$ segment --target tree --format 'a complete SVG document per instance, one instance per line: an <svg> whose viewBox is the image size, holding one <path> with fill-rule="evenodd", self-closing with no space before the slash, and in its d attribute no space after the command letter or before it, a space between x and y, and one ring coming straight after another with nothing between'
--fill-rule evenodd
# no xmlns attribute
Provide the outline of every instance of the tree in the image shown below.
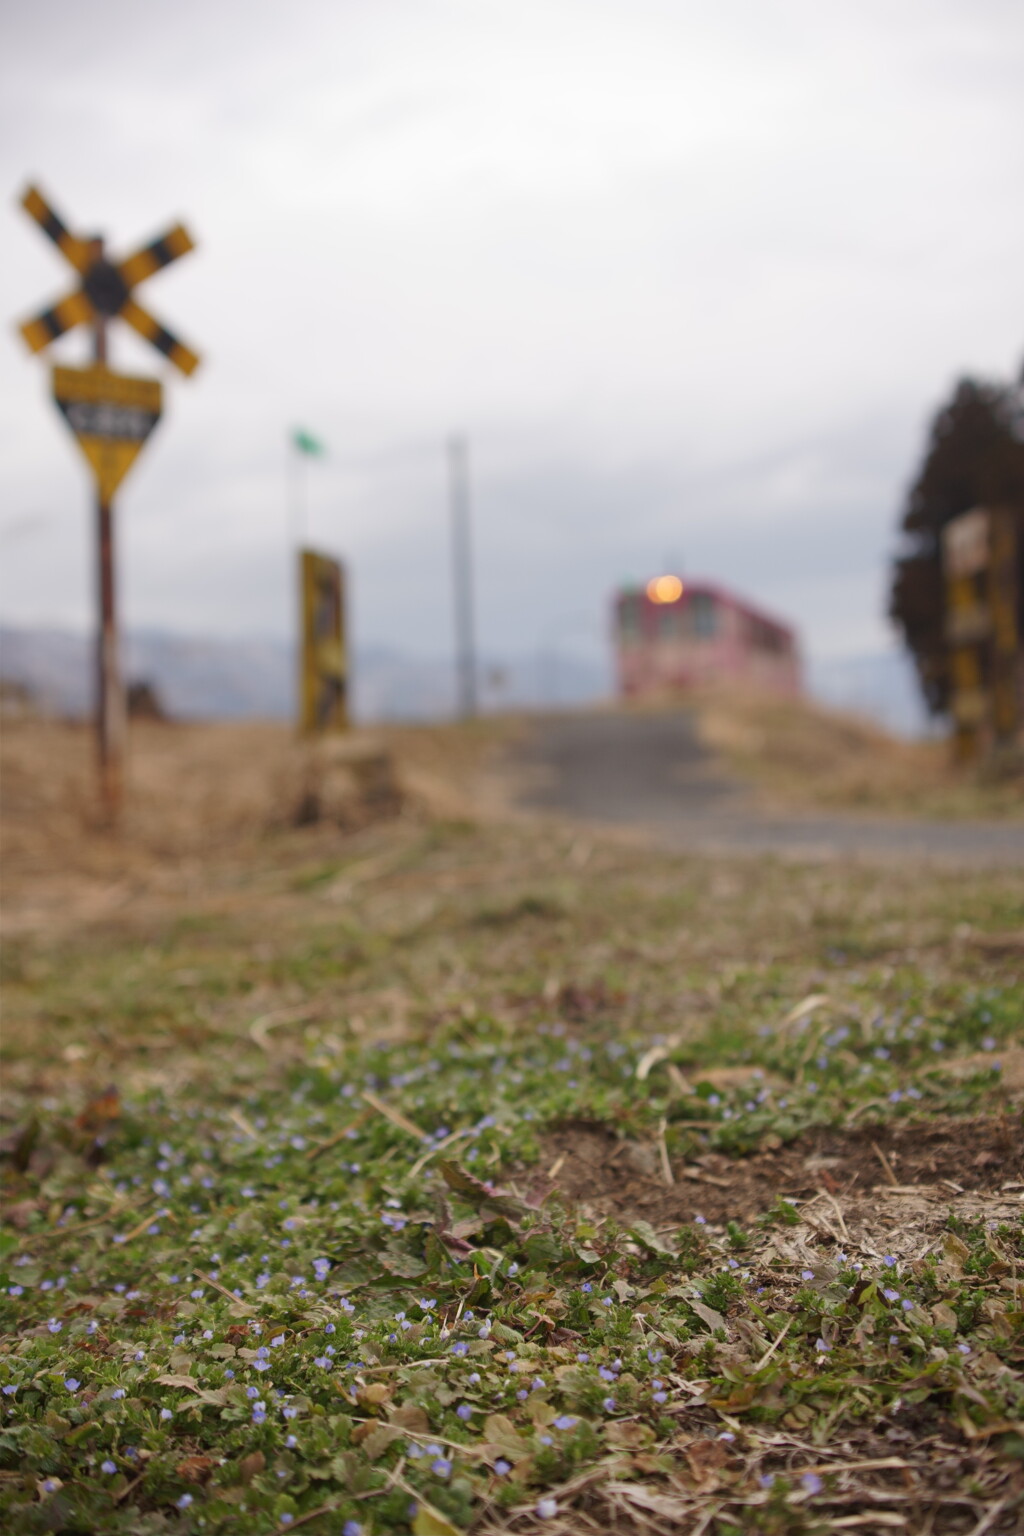
<svg viewBox="0 0 1024 1536"><path fill-rule="evenodd" d="M941 557L941 531L951 519L976 506L1009 506L1015 510L1018 524L1019 591L1024 598L1024 371L1018 388L965 378L958 382L948 403L935 415L923 463L908 494L901 526L906 537L903 550L895 561L889 611L913 656L924 696L933 714L947 710L950 690L944 628L945 595Z"/></svg>

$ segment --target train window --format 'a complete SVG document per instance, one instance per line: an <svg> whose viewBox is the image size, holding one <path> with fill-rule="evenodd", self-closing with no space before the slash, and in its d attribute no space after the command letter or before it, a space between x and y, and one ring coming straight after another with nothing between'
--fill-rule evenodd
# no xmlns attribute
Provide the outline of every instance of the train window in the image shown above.
<svg viewBox="0 0 1024 1536"><path fill-rule="evenodd" d="M717 625L717 616L715 599L711 594L697 592L691 598L692 629L695 636L704 638L714 635Z"/></svg>
<svg viewBox="0 0 1024 1536"><path fill-rule="evenodd" d="M619 626L620 634L624 642L635 642L640 636L640 605L637 599L630 597L621 603L619 611Z"/></svg>

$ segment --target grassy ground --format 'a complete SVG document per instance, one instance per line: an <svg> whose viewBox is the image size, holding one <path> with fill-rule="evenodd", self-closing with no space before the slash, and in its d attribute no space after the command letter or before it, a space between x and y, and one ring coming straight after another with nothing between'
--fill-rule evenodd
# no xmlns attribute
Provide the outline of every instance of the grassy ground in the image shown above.
<svg viewBox="0 0 1024 1536"><path fill-rule="evenodd" d="M475 816L469 788L481 741L440 734L396 745L419 789L402 813L347 829L255 816L229 838L113 845L67 830L63 869L24 826L8 835L17 903L3 955L6 1020L0 1494L8 1529L29 1532L375 1532L529 1531L1004 1532L1023 1522L1024 882L1021 876L673 857L550 824ZM422 786L430 774L465 811L442 815Z"/></svg>

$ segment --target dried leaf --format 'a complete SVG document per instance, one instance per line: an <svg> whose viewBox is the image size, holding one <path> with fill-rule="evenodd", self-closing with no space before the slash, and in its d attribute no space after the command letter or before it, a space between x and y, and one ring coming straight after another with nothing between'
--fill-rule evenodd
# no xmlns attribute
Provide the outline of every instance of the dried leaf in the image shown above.
<svg viewBox="0 0 1024 1536"><path fill-rule="evenodd" d="M265 1469L266 1462L264 1454L261 1450L256 1450L240 1460L237 1465L239 1475L242 1483L248 1485L260 1473Z"/></svg>
<svg viewBox="0 0 1024 1536"><path fill-rule="evenodd" d="M642 1219L638 1219L633 1222L630 1228L630 1234L636 1238L644 1247L653 1252L667 1256L674 1256L675 1250L663 1238L658 1235L650 1224Z"/></svg>
<svg viewBox="0 0 1024 1536"><path fill-rule="evenodd" d="M691 1442L685 1449L684 1453L697 1487L702 1491L709 1491L718 1486L721 1480L721 1474L729 1459L728 1454L722 1442L717 1440L704 1439Z"/></svg>
<svg viewBox="0 0 1024 1536"><path fill-rule="evenodd" d="M462 1536L462 1532L454 1524L438 1511L420 1502L412 1524L413 1536Z"/></svg>
<svg viewBox="0 0 1024 1536"><path fill-rule="evenodd" d="M365 1406L377 1407L387 1402L392 1394L392 1388L384 1383L372 1383L358 1390L358 1401Z"/></svg>
<svg viewBox="0 0 1024 1536"><path fill-rule="evenodd" d="M949 1329L955 1332L959 1327L957 1315L946 1303L940 1302L933 1305L931 1309L933 1319L936 1326Z"/></svg>
<svg viewBox="0 0 1024 1536"><path fill-rule="evenodd" d="M688 1298L688 1304L693 1311L712 1331L726 1328L726 1320L721 1313L696 1299Z"/></svg>
<svg viewBox="0 0 1024 1536"><path fill-rule="evenodd" d="M486 1416L484 1426L484 1439L487 1446L513 1460L521 1458L527 1454L527 1447L511 1420L504 1415L494 1414Z"/></svg>
<svg viewBox="0 0 1024 1536"><path fill-rule="evenodd" d="M438 1159L437 1166L445 1181L452 1190L477 1209L487 1208L510 1220L518 1220L531 1209L520 1200L494 1192L455 1162L447 1159Z"/></svg>
<svg viewBox="0 0 1024 1536"><path fill-rule="evenodd" d="M211 1471L217 1463L213 1457L202 1455L192 1455L186 1457L175 1466L175 1471L186 1480L196 1483L203 1483L209 1476Z"/></svg>
<svg viewBox="0 0 1024 1536"><path fill-rule="evenodd" d="M396 1439L402 1438L402 1431L389 1424L368 1422L368 1433L363 1434L357 1442L361 1444L365 1454L371 1462L379 1458ZM358 1437L353 1432L353 1441Z"/></svg>
<svg viewBox="0 0 1024 1536"><path fill-rule="evenodd" d="M173 1373L167 1373L157 1376L156 1381L160 1384L175 1387L186 1388L198 1392L200 1389L199 1384L192 1376Z"/></svg>
<svg viewBox="0 0 1024 1536"><path fill-rule="evenodd" d="M110 1122L119 1118L121 1113L121 1101L117 1086L111 1085L104 1092L87 1103L75 1121L76 1128L87 1133L96 1134L109 1126Z"/></svg>
<svg viewBox="0 0 1024 1536"><path fill-rule="evenodd" d="M426 1434L430 1431L429 1419L423 1408L411 1403L400 1405L391 1413L389 1422L393 1425L413 1433Z"/></svg>
<svg viewBox="0 0 1024 1536"><path fill-rule="evenodd" d="M613 1447L630 1450L638 1450L648 1447L653 1441L653 1433L649 1427L633 1421L613 1421L606 1425L604 1433L606 1442Z"/></svg>

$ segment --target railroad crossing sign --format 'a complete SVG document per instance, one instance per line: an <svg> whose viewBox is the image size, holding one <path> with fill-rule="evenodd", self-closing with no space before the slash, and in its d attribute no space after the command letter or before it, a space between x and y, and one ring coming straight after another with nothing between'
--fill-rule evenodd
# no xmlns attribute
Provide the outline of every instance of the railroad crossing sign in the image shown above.
<svg viewBox="0 0 1024 1536"><path fill-rule="evenodd" d="M102 502L108 502L135 459L161 416L162 392L159 381L115 374L100 364L87 369L55 367L53 371L53 395L93 470Z"/></svg>
<svg viewBox="0 0 1024 1536"><path fill-rule="evenodd" d="M37 352L80 323L101 322L114 317L122 319L187 375L200 364L198 355L182 343L132 297L133 289L148 277L193 249L193 241L180 223L118 264L110 261L103 252L102 241L73 236L37 189L29 186L21 204L55 244L81 279L80 284L54 305L20 327L21 333L32 351Z"/></svg>
<svg viewBox="0 0 1024 1536"><path fill-rule="evenodd" d="M85 238L73 235L36 188L27 189L21 204L54 243L78 275L80 283L54 305L19 327L31 351L38 352L80 323L92 327L94 350L93 366L85 368L54 367L53 396L93 470L98 492L96 526L100 609L97 642L97 723L101 795L108 818L114 822L120 808L126 708L119 668L115 592L113 495L159 419L162 401L161 384L155 380L120 375L107 368L107 322L122 318L187 376L198 366L199 356L174 336L133 298L133 291L143 280L194 248L190 236L180 223L121 262L108 260L101 237Z"/></svg>

